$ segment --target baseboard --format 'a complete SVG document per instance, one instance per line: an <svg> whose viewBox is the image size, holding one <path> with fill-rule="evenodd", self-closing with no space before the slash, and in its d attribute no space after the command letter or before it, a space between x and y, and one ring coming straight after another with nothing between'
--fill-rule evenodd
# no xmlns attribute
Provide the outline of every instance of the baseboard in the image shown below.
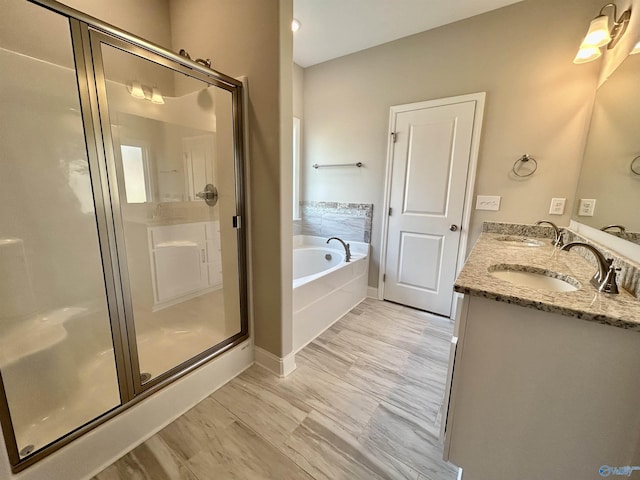
<svg viewBox="0 0 640 480"><path fill-rule="evenodd" d="M280 377L286 377L296 369L295 354L291 353L283 358L277 356L259 347L254 346L254 361L259 365L277 375Z"/></svg>
<svg viewBox="0 0 640 480"><path fill-rule="evenodd" d="M379 288L367 286L367 297L370 298L378 299L378 289Z"/></svg>

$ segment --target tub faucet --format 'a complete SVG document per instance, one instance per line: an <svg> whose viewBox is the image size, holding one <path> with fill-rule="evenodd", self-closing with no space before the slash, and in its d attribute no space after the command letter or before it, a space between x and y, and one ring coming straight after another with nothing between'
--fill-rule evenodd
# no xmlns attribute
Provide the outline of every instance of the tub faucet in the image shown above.
<svg viewBox="0 0 640 480"><path fill-rule="evenodd" d="M539 221L534 225L539 225L546 224L550 225L554 230L555 234L555 238L553 239L551 243L556 247L561 247L564 245L563 234L560 230L558 226L554 223L550 221Z"/></svg>
<svg viewBox="0 0 640 480"><path fill-rule="evenodd" d="M351 257L350 246L348 243L346 243L341 239L337 237L332 237L328 239L326 243L328 244L331 240L336 240L340 242L343 246L345 250L345 260L346 262L350 262Z"/></svg>
<svg viewBox="0 0 640 480"><path fill-rule="evenodd" d="M567 251L576 246L585 248L594 254L598 263L598 269L591 280L591 283L600 291L612 294L618 294L619 292L616 279L616 272L618 269L613 266L613 259L606 259L602 252L593 246L582 242L572 242L563 246L561 249Z"/></svg>

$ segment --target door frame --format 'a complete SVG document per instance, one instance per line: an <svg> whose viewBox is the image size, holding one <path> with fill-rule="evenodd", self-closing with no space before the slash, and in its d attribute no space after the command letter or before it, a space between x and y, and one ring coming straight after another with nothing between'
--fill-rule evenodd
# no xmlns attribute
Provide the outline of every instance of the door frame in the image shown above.
<svg viewBox="0 0 640 480"><path fill-rule="evenodd" d="M460 231L460 238L456 263L456 275L460 271L466 258L466 254L469 237L469 228L472 209L480 141L486 96L486 92L475 93L399 105L395 105L390 107L385 175L384 196L382 213L383 217L381 236L381 246L379 259L378 294L378 300L384 300L384 283L383 278L386 272L386 263L388 242L389 218L388 214L391 194L392 166L394 143L393 136L395 121L398 114L415 110L475 101L476 105L474 114L471 147L464 196L463 216ZM455 316L455 295L452 299L452 308L451 317Z"/></svg>

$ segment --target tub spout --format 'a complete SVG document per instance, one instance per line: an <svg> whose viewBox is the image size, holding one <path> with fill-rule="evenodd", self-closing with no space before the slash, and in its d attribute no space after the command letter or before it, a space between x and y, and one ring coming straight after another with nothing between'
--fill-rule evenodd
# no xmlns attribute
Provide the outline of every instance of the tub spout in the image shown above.
<svg viewBox="0 0 640 480"><path fill-rule="evenodd" d="M346 262L350 262L351 257L350 246L348 243L346 243L341 239L337 237L332 237L328 239L326 243L328 244L331 240L336 240L340 242L343 246L345 250L345 260Z"/></svg>

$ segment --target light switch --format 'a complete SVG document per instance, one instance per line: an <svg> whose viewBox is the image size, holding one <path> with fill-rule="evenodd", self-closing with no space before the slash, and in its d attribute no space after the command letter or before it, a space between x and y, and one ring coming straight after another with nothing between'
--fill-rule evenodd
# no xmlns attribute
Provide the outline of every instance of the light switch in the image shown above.
<svg viewBox="0 0 640 480"><path fill-rule="evenodd" d="M566 198L552 198L550 207L549 212L549 214L556 215L560 215L564 214L565 206L566 202Z"/></svg>
<svg viewBox="0 0 640 480"><path fill-rule="evenodd" d="M476 210L483 210L498 211L500 206L501 196L489 196L477 195Z"/></svg>
<svg viewBox="0 0 640 480"><path fill-rule="evenodd" d="M593 216L594 214L596 199L581 199L580 202L578 213L579 216Z"/></svg>

